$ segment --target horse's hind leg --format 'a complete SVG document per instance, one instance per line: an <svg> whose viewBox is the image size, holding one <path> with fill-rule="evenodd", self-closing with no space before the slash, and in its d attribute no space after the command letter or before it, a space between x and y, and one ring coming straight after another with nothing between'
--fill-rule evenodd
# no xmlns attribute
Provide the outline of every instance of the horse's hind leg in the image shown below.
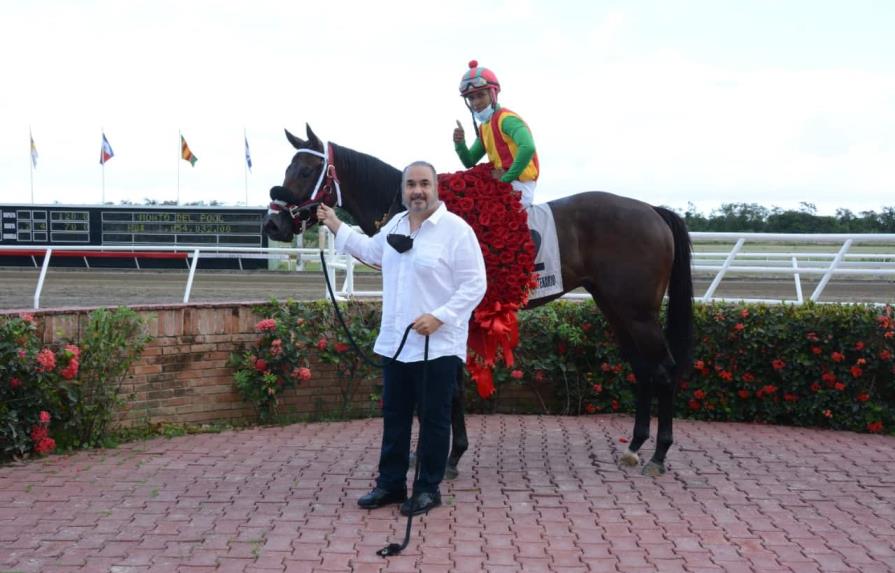
<svg viewBox="0 0 895 573"><path fill-rule="evenodd" d="M665 459L667 452L673 443L673 425L674 399L675 389L674 384L661 384L656 387L658 402L658 420L657 443L656 449L652 458L643 468L644 475L656 476L666 473Z"/></svg>
<svg viewBox="0 0 895 573"><path fill-rule="evenodd" d="M459 369L452 402L451 418L452 424L452 444L445 472L445 479L452 480L459 476L457 467L460 459L468 448L468 438L466 430L464 410L465 402L465 390L462 369Z"/></svg>
<svg viewBox="0 0 895 573"><path fill-rule="evenodd" d="M632 466L640 464L638 453L643 444L649 437L651 416L652 386L649 382L649 372L642 360L636 359L631 361L637 382L636 387L635 420L632 438L626 451L621 457L622 463Z"/></svg>

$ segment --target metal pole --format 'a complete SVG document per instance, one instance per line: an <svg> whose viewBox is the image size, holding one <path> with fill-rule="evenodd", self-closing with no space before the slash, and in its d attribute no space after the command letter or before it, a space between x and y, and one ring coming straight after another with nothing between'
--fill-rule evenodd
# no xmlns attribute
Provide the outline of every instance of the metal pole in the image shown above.
<svg viewBox="0 0 895 573"><path fill-rule="evenodd" d="M52 252L52 248L46 249L46 251L44 260L34 296L33 306L34 310L39 309L39 302L40 296L47 272Z"/></svg>
<svg viewBox="0 0 895 573"><path fill-rule="evenodd" d="M193 253L193 260L191 265L187 284L183 299L183 303L185 304L189 302L190 295L195 273L200 254L200 249L195 249Z"/></svg>

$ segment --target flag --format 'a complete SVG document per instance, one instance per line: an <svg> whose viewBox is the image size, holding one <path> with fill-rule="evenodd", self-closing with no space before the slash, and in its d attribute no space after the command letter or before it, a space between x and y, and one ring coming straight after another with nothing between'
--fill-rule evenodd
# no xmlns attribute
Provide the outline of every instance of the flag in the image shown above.
<svg viewBox="0 0 895 573"><path fill-rule="evenodd" d="M197 157L192 153L187 143L181 134L181 155L182 159L190 162L193 167L197 161Z"/></svg>
<svg viewBox="0 0 895 573"><path fill-rule="evenodd" d="M252 167L252 161L250 153L249 145L247 141L247 137L245 137L245 159L249 170L251 171Z"/></svg>
<svg viewBox="0 0 895 573"><path fill-rule="evenodd" d="M32 135L29 132L30 142L30 149L31 157L33 168L36 168L37 162L38 157L39 157L37 149Z"/></svg>
<svg viewBox="0 0 895 573"><path fill-rule="evenodd" d="M102 135L101 153L100 160L100 164L103 164L113 157L114 157L114 153L104 133Z"/></svg>

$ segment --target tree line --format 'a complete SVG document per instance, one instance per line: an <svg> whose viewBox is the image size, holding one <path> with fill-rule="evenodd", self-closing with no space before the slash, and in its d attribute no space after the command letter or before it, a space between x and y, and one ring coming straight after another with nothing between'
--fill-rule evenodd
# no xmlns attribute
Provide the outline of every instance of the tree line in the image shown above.
<svg viewBox="0 0 895 573"><path fill-rule="evenodd" d="M884 207L879 211L863 211L857 214L848 209L838 208L835 215L818 215L816 207L813 203L802 202L797 210L784 210L777 207L769 208L753 203L726 203L714 210L707 216L698 211L692 203L688 204L687 210L683 213L678 212L685 220L690 231L699 232L755 232L778 233L895 233L895 207Z"/></svg>

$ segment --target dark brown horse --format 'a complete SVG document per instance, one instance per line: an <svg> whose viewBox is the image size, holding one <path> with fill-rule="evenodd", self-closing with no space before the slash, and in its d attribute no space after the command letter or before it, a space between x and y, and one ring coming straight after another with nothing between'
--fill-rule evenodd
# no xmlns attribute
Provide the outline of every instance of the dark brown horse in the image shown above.
<svg viewBox="0 0 895 573"><path fill-rule="evenodd" d="M555 219L560 249L563 286L567 292L582 286L588 291L613 328L624 358L630 362L637 381L635 425L628 450L620 460L632 466L641 463L637 453L649 436L651 400L654 394L658 401L658 428L655 453L642 470L647 476L665 473L665 457L673 441L672 427L673 401L677 381L688 372L691 362L692 338L692 289L689 234L682 219L670 210L604 192L586 192L549 202ZM286 131L288 140L298 151L287 168L283 185L271 189L272 206L264 222L264 231L274 240L291 241L302 220L314 225L317 201L339 202L369 236L400 209L400 171L371 156L329 143L326 148L308 126L305 141ZM454 474L461 455L468 446L460 391L453 405L453 443L449 461L449 474ZM667 291L668 297L665 332L660 324L660 307ZM542 305L556 297L533 300L527 308Z"/></svg>

